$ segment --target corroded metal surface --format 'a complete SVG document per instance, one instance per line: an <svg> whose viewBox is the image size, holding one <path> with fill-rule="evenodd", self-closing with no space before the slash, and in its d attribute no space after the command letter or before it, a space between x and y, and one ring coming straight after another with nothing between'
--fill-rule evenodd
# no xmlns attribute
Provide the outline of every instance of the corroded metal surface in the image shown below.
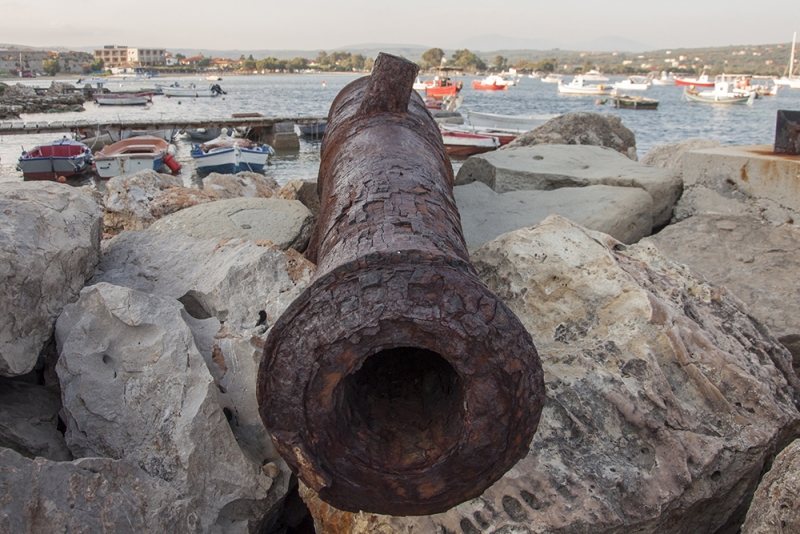
<svg viewBox="0 0 800 534"><path fill-rule="evenodd" d="M356 80L341 91L332 105L323 142L319 184L322 211L307 254L319 267L311 286L284 312L269 334L259 372L257 392L261 416L278 449L296 474L327 502L343 510L399 515L424 515L441 512L480 494L527 454L544 402L543 372L530 336L510 310L480 282L469 260L452 191L453 173L436 125L412 88L417 66L401 59L381 54L371 77Z"/></svg>

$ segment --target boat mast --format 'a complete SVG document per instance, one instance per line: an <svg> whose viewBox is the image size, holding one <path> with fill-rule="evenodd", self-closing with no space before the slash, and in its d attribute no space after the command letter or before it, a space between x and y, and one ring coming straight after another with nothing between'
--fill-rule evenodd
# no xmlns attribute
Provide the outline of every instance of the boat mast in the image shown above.
<svg viewBox="0 0 800 534"><path fill-rule="evenodd" d="M792 77L794 58L795 49L796 37L796 32L794 32L793 35L792 48L790 57L789 68L789 74L788 76L790 80Z"/></svg>

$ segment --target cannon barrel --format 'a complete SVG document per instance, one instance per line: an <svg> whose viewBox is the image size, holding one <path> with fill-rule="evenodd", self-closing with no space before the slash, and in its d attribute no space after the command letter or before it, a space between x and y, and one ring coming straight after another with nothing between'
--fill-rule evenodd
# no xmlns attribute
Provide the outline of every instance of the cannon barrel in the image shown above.
<svg viewBox="0 0 800 534"><path fill-rule="evenodd" d="M395 515L425 515L442 512L480 494L527 454L544 405L543 371L531 337L510 309L486 288L470 263L453 194L453 171L436 124L412 86L418 69L412 62L381 53L371 76L353 81L338 94L331 107L322 146L318 186L322 210L306 256L319 267L311 283L276 322L268 336L258 374L257 393L261 417L279 452L295 473L325 501L339 509Z"/></svg>

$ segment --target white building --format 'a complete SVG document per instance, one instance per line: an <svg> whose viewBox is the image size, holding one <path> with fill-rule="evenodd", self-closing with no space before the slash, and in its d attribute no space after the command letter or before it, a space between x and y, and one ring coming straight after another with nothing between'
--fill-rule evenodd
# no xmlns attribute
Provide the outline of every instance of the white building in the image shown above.
<svg viewBox="0 0 800 534"><path fill-rule="evenodd" d="M93 51L95 59L102 59L106 68L112 68L122 66L140 67L159 66L166 66L166 50L160 49L130 48L126 46L108 45L101 49Z"/></svg>

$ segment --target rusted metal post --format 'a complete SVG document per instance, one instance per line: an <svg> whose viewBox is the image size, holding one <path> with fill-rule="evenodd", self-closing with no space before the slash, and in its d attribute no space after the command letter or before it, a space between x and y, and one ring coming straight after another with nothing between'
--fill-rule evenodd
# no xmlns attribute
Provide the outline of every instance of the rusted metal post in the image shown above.
<svg viewBox="0 0 800 534"><path fill-rule="evenodd" d="M270 331L259 371L257 392L261 416L279 451L297 475L325 501L343 510L399 515L425 515L441 512L480 494L527 454L544 404L543 371L530 336L512 312L482 284L470 264L453 195L453 174L438 128L412 87L418 67L403 59L380 54L371 77L356 80L341 91L332 104L323 143L318 185L322 207L319 222L306 255L319 266L312 284L290 306Z"/></svg>

